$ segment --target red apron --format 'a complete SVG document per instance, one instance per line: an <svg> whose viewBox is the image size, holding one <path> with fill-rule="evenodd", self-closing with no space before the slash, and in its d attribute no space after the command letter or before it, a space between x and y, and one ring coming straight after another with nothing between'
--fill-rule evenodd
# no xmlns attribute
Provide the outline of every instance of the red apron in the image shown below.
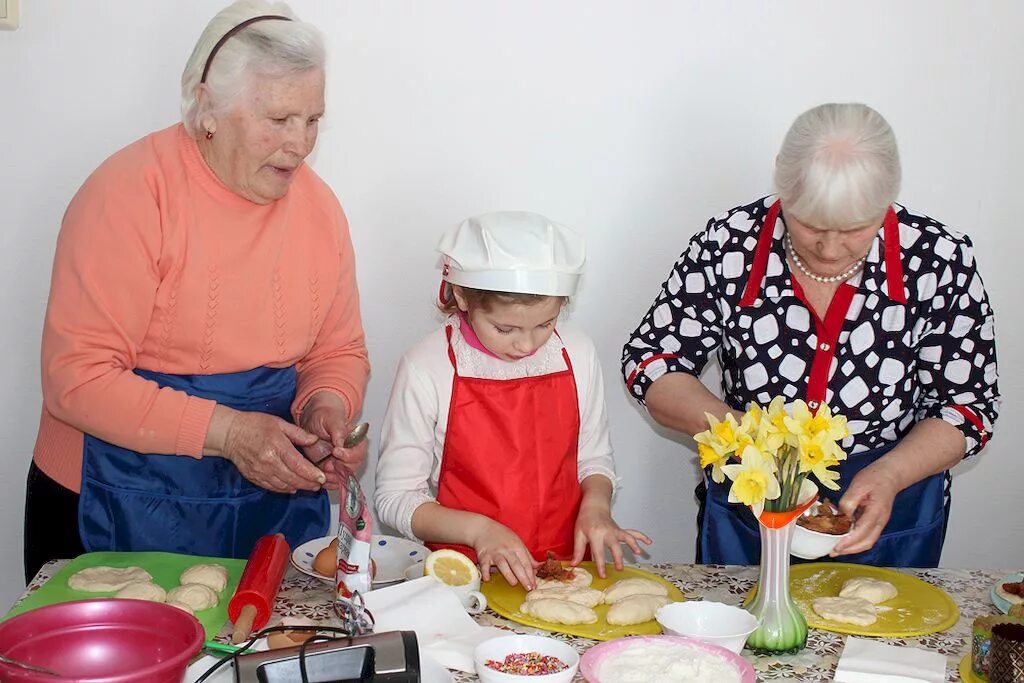
<svg viewBox="0 0 1024 683"><path fill-rule="evenodd" d="M509 380L496 380L460 376L451 343L452 327L447 326L448 352L454 374L445 445L439 478L437 502L445 507L479 513L508 527L518 535L535 558L542 561L550 549L560 559L571 559L574 541L574 528L582 497L577 471L578 440L580 423L577 389L569 356L563 347L567 370L545 375ZM427 544L431 548L451 547L477 561L473 549L459 545Z"/></svg>

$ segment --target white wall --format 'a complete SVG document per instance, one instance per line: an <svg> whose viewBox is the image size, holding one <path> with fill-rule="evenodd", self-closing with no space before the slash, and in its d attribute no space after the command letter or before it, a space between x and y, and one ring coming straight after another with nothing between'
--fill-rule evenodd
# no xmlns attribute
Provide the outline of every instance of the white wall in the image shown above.
<svg viewBox="0 0 1024 683"><path fill-rule="evenodd" d="M955 504L944 565L1019 568L1024 562L1019 477L1016 444L1024 435L1018 415L1024 395L1019 369L1023 312L1012 302L1020 270L1021 228L1012 198L1024 182L1017 158L1024 149L1024 46L1016 32L1024 23L1024 4L1011 0L982 3L871 0L857 3L525 1L436 0L421 3L294 0L298 13L326 30L332 52L327 123L313 163L345 205L353 226L368 341L374 369L366 404L366 417L379 426L400 352L437 324L430 306L438 278L432 248L441 231L464 216L499 208L531 209L586 231L591 250L585 287L573 306L572 317L592 334L604 361L613 434L624 484L614 509L619 522L647 529L656 540L650 556L656 561L687 561L693 558L695 466L690 448L655 430L621 387L618 354L685 242L710 216L769 192L773 156L789 123L800 111L826 100L864 100L882 111L897 131L906 170L902 201L971 234L996 311L1005 413L992 447L955 480ZM0 406L0 545L0 604L6 604L21 591L21 543L24 477L34 439L40 403L38 345L54 242L64 207L86 175L107 155L145 133L176 121L179 72L201 28L221 4L210 0L78 2L35 0L22 3L22 28L0 37L0 350L8 365Z"/></svg>

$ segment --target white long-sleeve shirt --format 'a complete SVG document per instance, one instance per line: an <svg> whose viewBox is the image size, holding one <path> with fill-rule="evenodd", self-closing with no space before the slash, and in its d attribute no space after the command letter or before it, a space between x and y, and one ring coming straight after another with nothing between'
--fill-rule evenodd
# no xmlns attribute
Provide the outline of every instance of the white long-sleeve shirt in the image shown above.
<svg viewBox="0 0 1024 683"><path fill-rule="evenodd" d="M585 334L568 326L564 327L533 355L518 361L503 361L470 346L459 332L459 319L453 316L437 331L427 336L408 351L400 361L382 428L380 456L376 467L375 504L379 520L409 538L416 538L412 530L412 515L421 504L436 501L438 483L445 443L454 374L448 354L445 327L453 325L451 342L461 376L505 380L544 375L566 370L562 347L567 350L574 372L580 411L580 427L577 464L578 481L598 473L616 481L604 394L603 378L593 343ZM494 453L500 458L500 444Z"/></svg>

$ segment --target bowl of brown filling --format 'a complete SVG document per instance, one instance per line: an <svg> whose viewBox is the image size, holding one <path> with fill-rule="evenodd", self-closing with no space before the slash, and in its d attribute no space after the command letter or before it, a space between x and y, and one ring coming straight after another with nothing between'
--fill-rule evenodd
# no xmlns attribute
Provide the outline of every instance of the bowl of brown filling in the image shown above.
<svg viewBox="0 0 1024 683"><path fill-rule="evenodd" d="M853 526L852 518L842 513L838 509L827 497L811 507L797 519L792 541L791 554L802 559L815 559L829 554L840 540L850 534Z"/></svg>

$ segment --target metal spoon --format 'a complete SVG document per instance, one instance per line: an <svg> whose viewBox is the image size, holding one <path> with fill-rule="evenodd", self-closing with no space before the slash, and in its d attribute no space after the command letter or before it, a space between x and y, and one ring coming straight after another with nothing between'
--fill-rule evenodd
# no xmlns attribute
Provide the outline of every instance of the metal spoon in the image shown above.
<svg viewBox="0 0 1024 683"><path fill-rule="evenodd" d="M30 671L56 677L61 677L61 674L49 669L42 667L21 662L2 655L0 655L0 662Z"/></svg>
<svg viewBox="0 0 1024 683"><path fill-rule="evenodd" d="M368 433L369 427L369 422L363 422L356 425L345 438L343 442L342 447L346 449L350 449L355 447L365 439Z"/></svg>
<svg viewBox="0 0 1024 683"><path fill-rule="evenodd" d="M363 422L356 425L343 440L342 448L349 449L353 448L363 441L367 436L369 429L369 422ZM319 466L329 458L331 454L328 455L312 463L316 466Z"/></svg>

